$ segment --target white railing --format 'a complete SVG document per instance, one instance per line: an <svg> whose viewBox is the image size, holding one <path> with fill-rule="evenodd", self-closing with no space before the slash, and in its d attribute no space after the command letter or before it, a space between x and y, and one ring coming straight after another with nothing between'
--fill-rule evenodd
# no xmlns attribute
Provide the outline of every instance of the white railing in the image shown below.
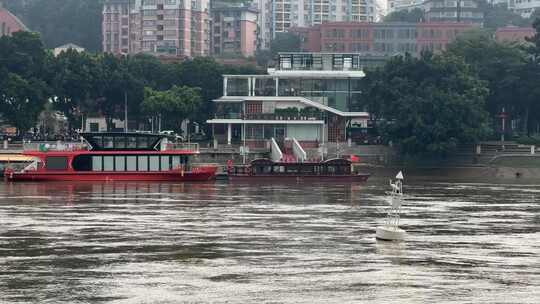
<svg viewBox="0 0 540 304"><path fill-rule="evenodd" d="M78 142L29 142L27 143L23 143L23 150L26 151L73 151L88 150L88 145L84 143Z"/></svg>
<svg viewBox="0 0 540 304"><path fill-rule="evenodd" d="M307 155L306 151L302 148L300 144L295 137L294 139L293 137L293 152L295 156L299 162L303 162L306 161L307 157Z"/></svg>
<svg viewBox="0 0 540 304"><path fill-rule="evenodd" d="M165 151L179 151L177 150L185 151L189 151L197 153L200 151L199 148L199 144L197 143L167 143L165 147Z"/></svg>
<svg viewBox="0 0 540 304"><path fill-rule="evenodd" d="M280 161L283 157L283 154L277 143L274 138L271 138L271 155L272 161L276 162Z"/></svg>

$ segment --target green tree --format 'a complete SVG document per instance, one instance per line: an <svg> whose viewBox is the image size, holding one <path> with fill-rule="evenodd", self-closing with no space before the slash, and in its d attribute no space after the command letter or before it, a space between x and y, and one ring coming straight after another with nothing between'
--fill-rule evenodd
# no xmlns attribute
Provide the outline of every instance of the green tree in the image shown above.
<svg viewBox="0 0 540 304"><path fill-rule="evenodd" d="M419 8L414 9L410 11L406 10L401 10L393 12L387 15L384 19L385 22L409 22L414 23L423 22L425 19L425 15L424 10L423 10Z"/></svg>
<svg viewBox="0 0 540 304"><path fill-rule="evenodd" d="M163 120L165 125L179 132L182 122L186 119L193 119L202 103L200 88L192 88L184 86L174 86L169 90L161 91L157 91L150 88L145 88L144 99L142 106L143 112L152 117L161 117Z"/></svg>
<svg viewBox="0 0 540 304"><path fill-rule="evenodd" d="M455 149L459 143L473 142L483 137L488 130L487 125L488 116L484 108L484 101L488 91L485 83L477 78L467 65L459 58L452 56L436 56L425 52L419 60L410 56L392 58L384 68L367 75L365 81L374 83L363 93L381 105L376 109L378 118L385 118L380 121L383 135L401 148L403 153L412 155L425 154L441 156Z"/></svg>
<svg viewBox="0 0 540 304"><path fill-rule="evenodd" d="M50 96L50 91L49 86L46 82L48 75L46 66L50 56L44 49L38 34L26 32L16 32L11 37L7 36L0 37L0 113L4 119L16 127L20 134L25 132L35 125L39 114Z"/></svg>
<svg viewBox="0 0 540 304"><path fill-rule="evenodd" d="M526 26L530 24L526 18L523 18L518 14L508 9L507 4L500 3L496 4L489 3L484 0L479 1L479 9L484 15L484 28L494 31L500 27L504 27L509 25L522 26Z"/></svg>
<svg viewBox="0 0 540 304"><path fill-rule="evenodd" d="M526 53L517 45L497 42L489 32L482 30L474 30L465 33L457 38L456 41L449 45L447 54L451 56L456 56L461 58L472 67L473 71L478 74L479 78L488 82L489 90L489 94L486 101L486 107L493 117L499 113L504 106L507 111L511 111L515 97L512 88L520 82L512 71L517 71L526 62Z"/></svg>
<svg viewBox="0 0 540 304"><path fill-rule="evenodd" d="M2 117L9 123L16 127L19 134L23 134L37 124L38 117L47 101L47 94L48 88L46 83L36 78L26 79L14 73L8 73L6 77L0 80L0 105Z"/></svg>
<svg viewBox="0 0 540 304"><path fill-rule="evenodd" d="M271 42L270 46L270 50L273 56L277 55L280 52L297 52L301 50L301 38L297 35L293 33L285 32L280 33L276 33L275 38Z"/></svg>
<svg viewBox="0 0 540 304"><path fill-rule="evenodd" d="M91 72L95 69L96 62L95 57L85 52L80 53L71 49L61 53L58 57L54 58L51 68L54 72L52 76L51 81L55 96L53 100L54 108L63 113L68 119L69 126L79 125L81 114L89 108L90 98L93 90L92 86L94 74Z"/></svg>
<svg viewBox="0 0 540 304"><path fill-rule="evenodd" d="M173 71L172 77L174 85L180 86L199 87L202 91L201 95L203 103L199 110L193 118L196 122L204 122L214 114L214 105L213 100L223 96L223 74L258 74L262 73L253 66L230 66L217 63L213 58L203 57L199 57L191 60L187 60L172 67Z"/></svg>

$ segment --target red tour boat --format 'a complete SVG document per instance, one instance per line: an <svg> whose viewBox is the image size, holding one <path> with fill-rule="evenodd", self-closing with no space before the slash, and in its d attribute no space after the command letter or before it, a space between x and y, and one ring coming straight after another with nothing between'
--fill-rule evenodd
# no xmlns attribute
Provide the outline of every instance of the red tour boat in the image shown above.
<svg viewBox="0 0 540 304"><path fill-rule="evenodd" d="M25 151L23 155L34 157L34 162L21 171L6 168L5 177L10 181L205 181L214 179L217 170L217 166L206 166L196 167L191 165L190 158L199 153L197 144L182 143L178 144L169 144L162 135L139 133L84 133L80 135L85 139L85 144L59 144L52 146L42 144L31 151Z"/></svg>

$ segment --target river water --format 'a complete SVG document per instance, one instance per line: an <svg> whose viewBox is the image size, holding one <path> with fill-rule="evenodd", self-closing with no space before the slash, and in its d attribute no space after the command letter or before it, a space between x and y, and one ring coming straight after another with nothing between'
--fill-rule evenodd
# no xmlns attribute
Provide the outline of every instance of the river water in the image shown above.
<svg viewBox="0 0 540 304"><path fill-rule="evenodd" d="M421 178L405 181L404 190L407 196L402 211L401 227L409 232L407 240L401 243L381 242L374 239L375 226L382 224L388 204L384 192L388 190L388 179L374 179L364 185L316 184L229 184L225 182L196 184L116 183L112 184L28 183L0 184L0 303L346 303L540 303L540 186L536 183L519 184L435 181Z"/></svg>

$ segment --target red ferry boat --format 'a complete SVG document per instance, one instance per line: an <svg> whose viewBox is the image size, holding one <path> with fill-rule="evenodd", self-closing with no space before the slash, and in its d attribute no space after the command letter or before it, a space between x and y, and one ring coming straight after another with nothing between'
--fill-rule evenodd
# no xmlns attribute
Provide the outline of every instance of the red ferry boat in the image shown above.
<svg viewBox="0 0 540 304"><path fill-rule="evenodd" d="M139 133L81 133L86 144L59 144L52 146L41 144L37 150L37 147L22 154L35 158L33 162L21 171L6 168L5 177L10 181L205 181L214 179L217 171L217 166L207 166L195 167L190 162L191 157L199 153L197 144L168 144L163 135Z"/></svg>
<svg viewBox="0 0 540 304"><path fill-rule="evenodd" d="M252 160L250 164L246 165L234 165L229 162L227 170L229 180L234 181L247 181L270 180L274 181L278 180L287 182L290 181L313 181L336 182L366 182L371 175L367 173L358 173L353 171L352 161L347 159L335 158L320 162L275 162L266 158Z"/></svg>

